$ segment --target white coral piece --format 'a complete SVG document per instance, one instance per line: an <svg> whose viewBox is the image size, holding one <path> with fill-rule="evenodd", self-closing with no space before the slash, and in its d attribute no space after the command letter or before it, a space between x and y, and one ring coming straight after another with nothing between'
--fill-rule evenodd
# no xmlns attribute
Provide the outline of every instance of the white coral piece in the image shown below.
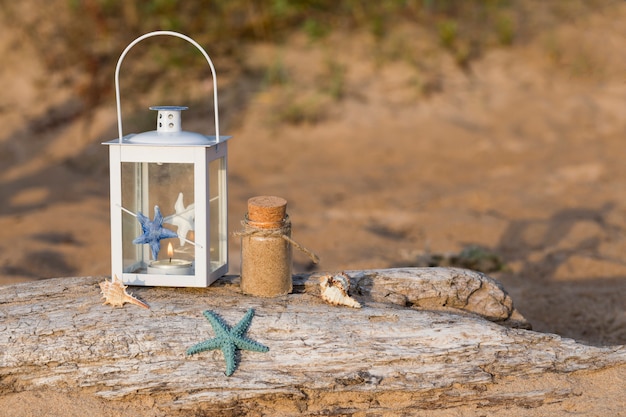
<svg viewBox="0 0 626 417"><path fill-rule="evenodd" d="M103 282L99 283L101 290L102 296L105 300L103 305L109 304L115 307L121 307L126 303L130 303L145 308L149 309L150 307L136 298L132 294L128 294L126 291L127 286L124 286L121 280L116 275L115 274L110 282L106 280Z"/></svg>
<svg viewBox="0 0 626 417"><path fill-rule="evenodd" d="M349 277L343 272L333 275L325 275L320 278L321 296L323 300L333 305L342 305L354 308L361 308L361 304L349 296L348 292L350 287Z"/></svg>

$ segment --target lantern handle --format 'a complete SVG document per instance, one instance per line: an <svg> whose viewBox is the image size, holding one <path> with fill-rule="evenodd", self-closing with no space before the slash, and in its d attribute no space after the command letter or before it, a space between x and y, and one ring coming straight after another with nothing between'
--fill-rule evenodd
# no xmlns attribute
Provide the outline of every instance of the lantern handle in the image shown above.
<svg viewBox="0 0 626 417"><path fill-rule="evenodd" d="M163 35L171 36L186 40L198 49L206 59L210 67L213 81L214 101L214 114L216 138L217 144L220 141L219 128L218 101L217 88L216 72L212 61L206 51L195 41L191 38L178 32L170 31L153 31L145 34L139 37L129 44L119 57L115 72L115 78L116 100L119 138L119 143L122 144L123 133L121 111L121 101L119 83L119 74L121 65L123 60L132 47L144 39L156 36Z"/></svg>

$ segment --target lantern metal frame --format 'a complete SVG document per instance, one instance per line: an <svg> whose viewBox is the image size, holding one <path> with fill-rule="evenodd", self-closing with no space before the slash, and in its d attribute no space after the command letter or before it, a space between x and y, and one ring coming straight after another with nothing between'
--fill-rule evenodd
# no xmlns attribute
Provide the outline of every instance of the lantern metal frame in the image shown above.
<svg viewBox="0 0 626 417"><path fill-rule="evenodd" d="M228 272L227 205L227 141L231 136L220 136L216 72L212 60L204 49L195 41L186 35L170 31L156 31L142 35L129 44L120 56L115 71L115 87L119 138L105 143L109 145L110 177L111 249L112 274L118 276L126 285L192 287L206 287ZM186 132L173 133L145 132L158 140L151 143L133 142L133 137L137 138L144 134L123 134L119 77L121 65L127 53L138 43L148 38L162 35L175 37L188 41L200 51L210 66L213 83L213 93L215 136L205 136L198 133ZM168 275L134 270L125 265L123 250L123 212L136 216L138 215L122 206L122 163L136 163L147 168L148 164L193 164L193 185L195 218L194 241L188 242L184 236L180 237L194 246L193 273L188 275ZM214 266L210 255L212 234L211 221L215 215L218 220L217 243L219 247L215 248L218 258ZM222 161L217 171L217 180L211 177L210 166L213 161ZM148 180L138 173L139 188L143 189L143 182ZM212 211L211 198L217 198L217 212ZM212 183L218 188L216 197L210 187ZM188 138L178 143L175 140L176 136ZM153 217L151 211L142 213L148 217ZM141 256L142 261L150 257ZM139 203L145 209L147 204ZM172 108L179 111L184 108ZM148 248L142 249L146 254ZM167 140L173 137L174 141Z"/></svg>

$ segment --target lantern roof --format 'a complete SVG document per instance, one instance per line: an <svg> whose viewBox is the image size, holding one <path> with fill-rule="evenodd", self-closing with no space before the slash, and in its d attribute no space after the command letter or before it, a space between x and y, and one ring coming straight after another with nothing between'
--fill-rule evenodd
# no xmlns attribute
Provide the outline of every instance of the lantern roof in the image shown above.
<svg viewBox="0 0 626 417"><path fill-rule="evenodd" d="M112 140L104 143L110 145L118 144L131 145L174 146L203 146L208 147L213 146L228 140L232 136L209 136L194 132L183 131L181 123L181 112L189 108L184 106L153 106L149 109L158 111L157 120L157 129L153 131L149 131L136 134L128 134L119 139Z"/></svg>

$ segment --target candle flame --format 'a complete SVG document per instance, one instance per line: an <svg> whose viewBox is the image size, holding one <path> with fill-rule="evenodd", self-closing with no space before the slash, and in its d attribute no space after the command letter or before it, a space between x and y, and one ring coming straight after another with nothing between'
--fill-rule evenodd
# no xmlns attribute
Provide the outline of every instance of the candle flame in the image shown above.
<svg viewBox="0 0 626 417"><path fill-rule="evenodd" d="M174 253L172 243L170 243L172 242L168 243L167 252L169 258L172 258Z"/></svg>

